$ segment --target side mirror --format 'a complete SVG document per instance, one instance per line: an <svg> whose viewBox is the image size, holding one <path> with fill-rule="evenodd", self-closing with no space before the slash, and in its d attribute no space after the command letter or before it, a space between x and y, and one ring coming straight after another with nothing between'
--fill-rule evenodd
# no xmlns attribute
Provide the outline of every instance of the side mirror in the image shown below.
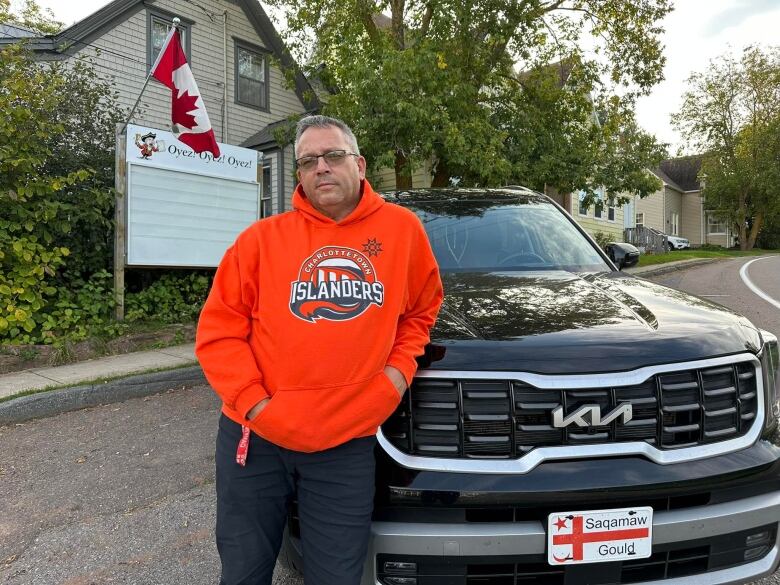
<svg viewBox="0 0 780 585"><path fill-rule="evenodd" d="M621 242L613 242L606 245L606 252L610 258L618 267L621 270L635 266L639 262L640 252L636 247L630 244Z"/></svg>

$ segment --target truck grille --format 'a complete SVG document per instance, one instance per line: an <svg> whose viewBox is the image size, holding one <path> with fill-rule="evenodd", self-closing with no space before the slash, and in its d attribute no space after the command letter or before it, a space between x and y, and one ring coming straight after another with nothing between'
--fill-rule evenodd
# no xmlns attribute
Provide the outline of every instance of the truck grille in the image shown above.
<svg viewBox="0 0 780 585"><path fill-rule="evenodd" d="M383 435L399 450L410 455L453 458L518 458L538 447L567 446L636 441L643 441L663 450L675 449L728 440L746 434L758 415L758 386L755 366L750 361L713 367L658 373L633 386L599 387L584 389L540 389L518 379L457 379L442 377L418 377L396 411L382 426ZM575 422L561 428L553 426L553 411L561 406L565 418L584 405L598 405L603 417L622 404L632 404L632 419L624 424L622 417L603 425L579 427Z"/></svg>

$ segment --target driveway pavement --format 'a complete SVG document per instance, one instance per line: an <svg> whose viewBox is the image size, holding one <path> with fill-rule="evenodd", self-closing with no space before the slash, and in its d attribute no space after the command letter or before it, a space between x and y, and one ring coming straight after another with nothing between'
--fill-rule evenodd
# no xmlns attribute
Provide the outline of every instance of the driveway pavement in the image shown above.
<svg viewBox="0 0 780 585"><path fill-rule="evenodd" d="M209 386L200 386L59 415L0 428L0 495L0 582L4 585L184 585L217 585L219 572L218 558L213 540L215 509L213 449L219 405ZM274 585L301 585L281 571L274 580Z"/></svg>

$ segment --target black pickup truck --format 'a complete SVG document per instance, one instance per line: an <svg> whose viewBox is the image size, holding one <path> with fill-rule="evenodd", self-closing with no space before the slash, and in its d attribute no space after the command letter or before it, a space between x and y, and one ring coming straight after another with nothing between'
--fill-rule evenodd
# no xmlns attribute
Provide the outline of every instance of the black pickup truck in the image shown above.
<svg viewBox="0 0 780 585"><path fill-rule="evenodd" d="M691 585L744 583L773 572L779 563L778 526L780 519L780 449L773 441L778 413L778 339L720 305L622 273L565 211L545 196L520 187L494 190L421 190L386 194L387 199L415 211L424 224L441 269L446 299L411 390L378 434L376 506L363 585L609 585L626 583ZM293 507L285 553L300 568L297 518Z"/></svg>

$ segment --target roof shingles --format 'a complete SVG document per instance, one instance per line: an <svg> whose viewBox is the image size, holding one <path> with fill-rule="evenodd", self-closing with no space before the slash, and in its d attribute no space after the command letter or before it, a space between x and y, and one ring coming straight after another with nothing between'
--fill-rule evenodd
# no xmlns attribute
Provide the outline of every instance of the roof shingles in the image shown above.
<svg viewBox="0 0 780 585"><path fill-rule="evenodd" d="M701 168L702 158L701 154L683 157L663 160L660 167L652 170L658 177L670 186L682 192L695 191L701 190L701 186L698 178L698 174Z"/></svg>

